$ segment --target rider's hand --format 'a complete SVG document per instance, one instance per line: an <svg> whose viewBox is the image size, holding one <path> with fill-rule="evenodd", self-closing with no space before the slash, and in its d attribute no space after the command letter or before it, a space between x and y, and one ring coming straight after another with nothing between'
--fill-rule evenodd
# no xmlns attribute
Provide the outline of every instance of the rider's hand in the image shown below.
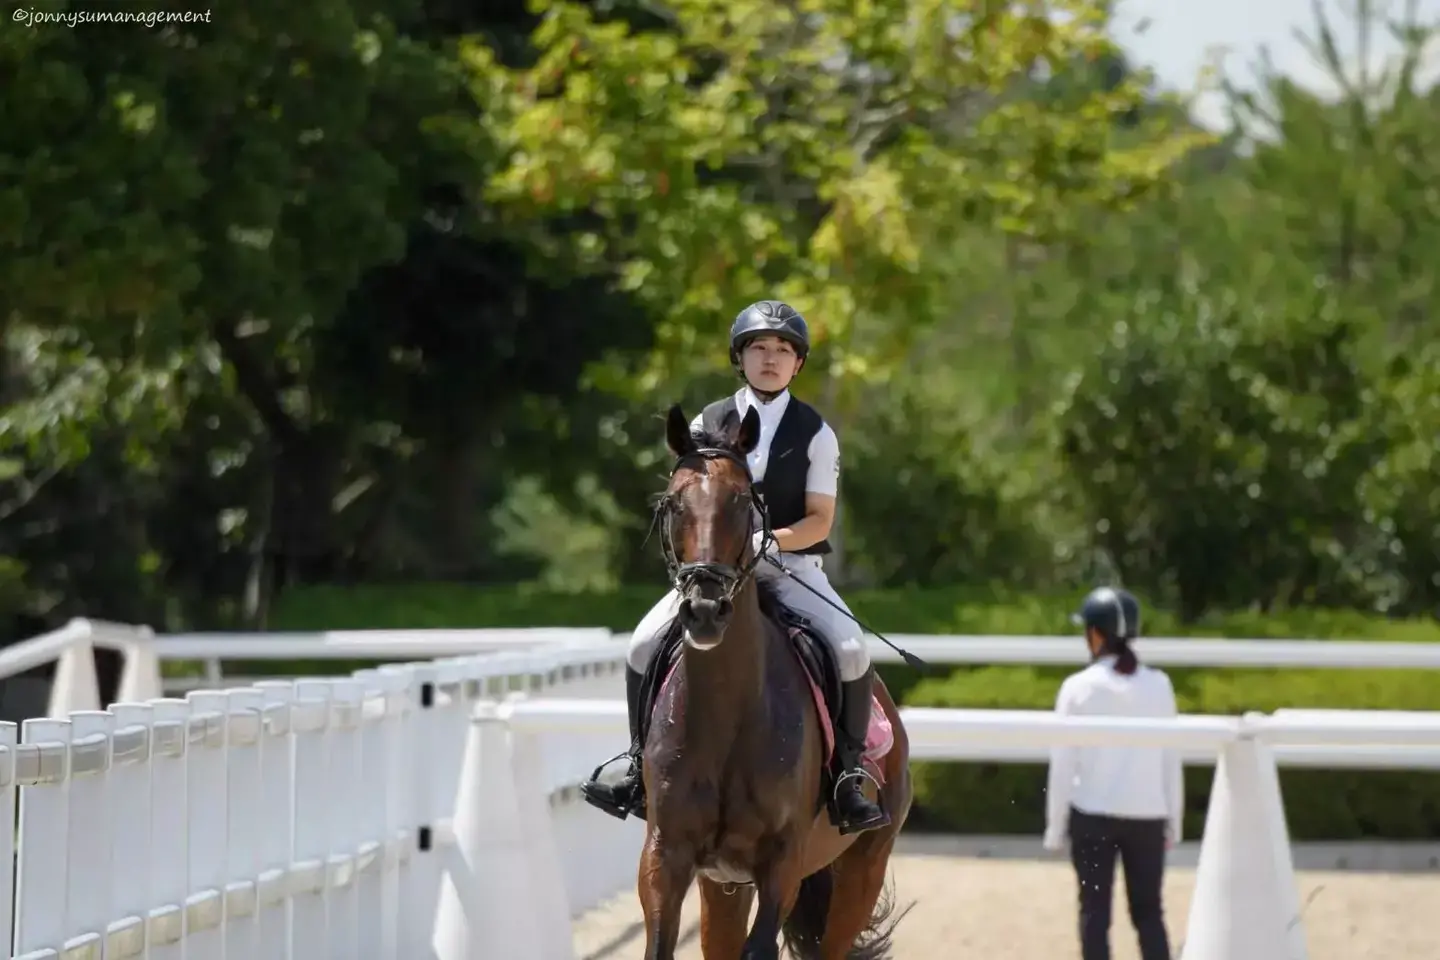
<svg viewBox="0 0 1440 960"><path fill-rule="evenodd" d="M764 555L778 560L780 552L776 541L772 534L767 543L764 529L755 531L752 535L751 548L753 553L757 558L761 556L762 543L765 547Z"/></svg>

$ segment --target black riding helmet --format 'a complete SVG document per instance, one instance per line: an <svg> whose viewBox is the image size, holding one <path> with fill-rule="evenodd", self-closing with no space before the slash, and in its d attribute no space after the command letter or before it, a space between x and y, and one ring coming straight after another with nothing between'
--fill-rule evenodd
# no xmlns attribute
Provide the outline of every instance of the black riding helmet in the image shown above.
<svg viewBox="0 0 1440 960"><path fill-rule="evenodd" d="M1083 601L1079 610L1071 616L1072 622L1079 626L1096 629L1109 645L1133 639L1140 635L1141 613L1138 601L1132 594L1122 588L1100 587L1090 592Z"/></svg>
<svg viewBox="0 0 1440 960"><path fill-rule="evenodd" d="M787 303L775 300L764 300L753 303L740 312L732 323L729 338L729 356L733 367L738 371L742 368L740 355L746 344L756 337L768 335L776 336L793 345L801 362L806 359L810 347L808 326L802 315Z"/></svg>

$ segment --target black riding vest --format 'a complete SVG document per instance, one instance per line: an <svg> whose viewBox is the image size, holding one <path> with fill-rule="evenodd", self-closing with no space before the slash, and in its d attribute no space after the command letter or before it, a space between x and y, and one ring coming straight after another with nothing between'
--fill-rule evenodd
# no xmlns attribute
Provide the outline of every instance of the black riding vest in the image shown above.
<svg viewBox="0 0 1440 960"><path fill-rule="evenodd" d="M792 393L785 411L776 427L770 448L764 481L756 484L768 507L771 527L775 529L787 527L799 522L806 515L805 494L809 467L808 446L824 424L823 418L814 408L799 400ZM737 398L733 395L707 405L702 412L701 427L710 432L718 431L731 411L738 414ZM808 547L790 552L807 555L832 553L832 548L826 538Z"/></svg>

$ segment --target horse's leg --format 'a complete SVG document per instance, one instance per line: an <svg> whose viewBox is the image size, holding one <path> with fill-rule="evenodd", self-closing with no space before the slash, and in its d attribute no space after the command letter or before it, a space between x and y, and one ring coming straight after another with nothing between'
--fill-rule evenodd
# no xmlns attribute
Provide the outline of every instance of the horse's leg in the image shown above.
<svg viewBox="0 0 1440 960"><path fill-rule="evenodd" d="M777 850L776 855L756 873L755 887L758 904L755 920L745 941L741 960L779 960L779 940L782 924L794 907L804 875L802 850L792 842Z"/></svg>
<svg viewBox="0 0 1440 960"><path fill-rule="evenodd" d="M856 941L871 925L873 912L883 890L888 864L901 821L897 819L890 826L864 834L836 860L832 867L833 883L828 913L818 956L819 960L845 960Z"/></svg>
<svg viewBox="0 0 1440 960"><path fill-rule="evenodd" d="M647 831L647 836L640 860L638 875L638 892L645 924L646 938L644 960L673 960L680 933L682 905L694 875L693 857L662 850L657 829L652 826Z"/></svg>
<svg viewBox="0 0 1440 960"><path fill-rule="evenodd" d="M700 937L703 960L740 960L746 936L746 927L754 897L754 887L745 884L726 893L726 886L702 876L699 882L701 898Z"/></svg>

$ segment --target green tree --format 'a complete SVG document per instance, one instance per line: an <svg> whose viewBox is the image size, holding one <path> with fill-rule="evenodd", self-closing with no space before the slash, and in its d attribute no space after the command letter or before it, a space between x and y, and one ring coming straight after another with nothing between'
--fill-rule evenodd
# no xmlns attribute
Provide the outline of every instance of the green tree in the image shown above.
<svg viewBox="0 0 1440 960"><path fill-rule="evenodd" d="M861 5L835 0L802 6L689 0L662 8L663 29L637 30L570 2L542 2L534 65L505 69L483 45L469 49L477 93L507 157L489 192L518 223L551 222L554 239L583 264L622 263L627 285L665 317L651 365L632 381L607 381L640 394L723 365L723 354L687 359L743 303L762 296L785 296L811 316L830 375L882 374L905 358L912 334L934 320L952 259L945 252L959 225L978 221L1017 234L1056 232L1079 201L1139 197L1195 140L1158 125L1121 142L1112 135L1115 118L1132 112L1143 94L1138 80L1102 87L1072 84L1063 96L1037 97L1034 77L1112 54L1102 3L1061 3L1063 18L1003 4L963 7L910 0Z"/></svg>
<svg viewBox="0 0 1440 960"><path fill-rule="evenodd" d="M119 596L211 600L210 616L244 593L254 616L263 613L267 584L368 575L491 575L504 569L489 544L487 516L516 470L566 460L541 428L537 407L576 388L579 370L599 349L648 347L648 328L599 275L576 283L542 258L530 262L474 202L490 149L453 53L456 34L474 31L509 49L534 26L518 2L465 10L393 0L328 0L302 10L269 3L228 14L223 29L200 23L113 32L106 43L85 42L95 30L17 29L0 38L0 58L13 80L0 95L0 165L15 175L0 182L7 352L0 382L0 509L8 520L0 540L7 584L26 576L41 611L110 608ZM86 558L54 549L58 523L101 554L160 578L149 595L124 578L76 577ZM590 322L600 308L628 321L622 337ZM117 503L103 526L90 506Z"/></svg>
<svg viewBox="0 0 1440 960"><path fill-rule="evenodd" d="M1243 298L1202 276L1182 294L1140 293L1086 374L1076 382L1061 419L1061 452L1100 545L1126 581L1162 596L1174 596L1180 616L1193 619L1213 609L1365 603L1379 543L1366 523L1356 492L1386 447L1365 407L1373 385L1359 360L1356 331L1324 292L1307 300L1298 291L1280 307ZM1244 314L1274 310L1265 327Z"/></svg>
<svg viewBox="0 0 1440 960"><path fill-rule="evenodd" d="M687 0L648 8L650 23L636 26L628 4L605 16L579 3L539 3L532 58L515 66L481 43L467 48L475 91L505 157L487 193L511 225L530 234L541 251L564 251L580 269L611 269L659 321L655 347L643 363L613 362L592 369L596 390L621 396L630 412L614 411L601 433L629 446L605 462L630 461L648 477L662 454L646 423L659 392L694 403L730 383L722 351L710 346L740 304L776 295L798 305L811 321L817 348L802 386L846 435L870 388L887 389L921 349L929 330L971 322L955 313L956 278L974 272L954 251L978 232L1050 240L1079 228L1079 208L1124 206L1143 196L1197 140L1162 118L1120 131L1145 96L1142 76L1097 83L1085 65L1114 59L1101 3L1065 3L1058 17L1010 6L826 2L798 6ZM616 479L605 485L629 492L635 485Z"/></svg>

